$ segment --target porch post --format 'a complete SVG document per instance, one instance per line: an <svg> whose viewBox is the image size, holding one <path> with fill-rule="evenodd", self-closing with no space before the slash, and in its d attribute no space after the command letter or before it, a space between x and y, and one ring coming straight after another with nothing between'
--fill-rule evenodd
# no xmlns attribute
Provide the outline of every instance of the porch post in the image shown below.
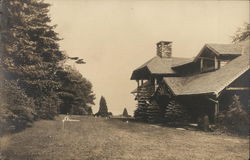
<svg viewBox="0 0 250 160"><path fill-rule="evenodd" d="M200 72L204 71L203 70L203 58L201 58L200 61Z"/></svg>
<svg viewBox="0 0 250 160"><path fill-rule="evenodd" d="M214 121L215 123L219 112L219 104L218 95L215 95L216 102L214 104Z"/></svg>
<svg viewBox="0 0 250 160"><path fill-rule="evenodd" d="M137 84L137 87L139 87L139 80L136 80Z"/></svg>
<svg viewBox="0 0 250 160"><path fill-rule="evenodd" d="M218 115L219 111L219 106L218 95L214 95L216 96L214 98L216 99L210 98L207 99L210 100L212 103L213 101L214 106L213 117L214 115L213 120L215 123L216 121L216 119Z"/></svg>
<svg viewBox="0 0 250 160"><path fill-rule="evenodd" d="M214 65L215 70L218 69L218 61L216 55L214 58L214 64L215 66Z"/></svg>
<svg viewBox="0 0 250 160"><path fill-rule="evenodd" d="M214 115L216 118L219 112L219 103L215 103L215 107L214 105L215 109L214 111Z"/></svg>
<svg viewBox="0 0 250 160"><path fill-rule="evenodd" d="M158 87L157 80L158 79L154 78L154 85L155 91L156 91Z"/></svg>

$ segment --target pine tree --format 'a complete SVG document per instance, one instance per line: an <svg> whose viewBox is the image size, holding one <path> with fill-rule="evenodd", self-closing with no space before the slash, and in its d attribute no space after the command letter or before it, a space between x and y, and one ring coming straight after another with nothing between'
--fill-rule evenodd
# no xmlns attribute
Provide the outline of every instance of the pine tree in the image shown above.
<svg viewBox="0 0 250 160"><path fill-rule="evenodd" d="M231 132L235 132L239 134L243 134L248 135L249 133L249 123L250 125L249 116L249 112L246 110L245 110L240 101L240 97L238 95L234 95L232 98L232 102L231 105L228 106L228 110L219 114L217 124L219 124L219 126L223 126L224 129L226 129Z"/></svg>
<svg viewBox="0 0 250 160"><path fill-rule="evenodd" d="M31 124L34 120L34 116L36 115L34 101L26 95L22 89L18 86L16 82L11 81L7 81L1 78L0 79L0 135L10 132L19 130Z"/></svg>
<svg viewBox="0 0 250 160"><path fill-rule="evenodd" d="M137 108L136 109L134 113L134 116L136 120L144 122L147 122L148 117L147 116L147 111L148 105L145 100L138 100Z"/></svg>
<svg viewBox="0 0 250 160"><path fill-rule="evenodd" d="M161 108L160 107L157 103L156 101L153 101L149 103L146 111L147 115L147 121L151 123L154 123L161 122L163 117L163 113Z"/></svg>
<svg viewBox="0 0 250 160"><path fill-rule="evenodd" d="M59 67L58 63L65 58L64 54L59 49L58 40L60 40L54 30L55 26L49 24L51 21L48 15L48 11L49 4L36 0L3 0L3 12L6 22L2 35L2 39L4 44L4 50L1 61L3 68L5 78L12 81L16 81L21 88L24 89L26 94L33 99L36 106L36 110L38 117L52 119L57 113L60 100L56 93L57 87L58 89L61 83L55 80L56 75L55 74Z"/></svg>
<svg viewBox="0 0 250 160"><path fill-rule="evenodd" d="M59 80L63 82L61 86L58 90L59 97L61 98L62 102L60 106L60 113L66 114L67 113L82 115L87 115L92 114L92 112L91 105L94 104L95 95L93 94L91 81L90 82L81 75L78 71L74 69L70 66L65 66L64 69L57 72L57 76Z"/></svg>
<svg viewBox="0 0 250 160"><path fill-rule="evenodd" d="M185 122L188 118L187 112L185 108L177 102L175 100L171 100L173 101L170 101L168 105L166 106L165 111L165 120L168 122Z"/></svg>
<svg viewBox="0 0 250 160"><path fill-rule="evenodd" d="M98 116L105 117L109 116L110 112L109 114L108 109L106 101L104 97L102 96L101 96L99 108L99 111L95 114Z"/></svg>
<svg viewBox="0 0 250 160"><path fill-rule="evenodd" d="M249 123L248 115L246 111L244 110L242 105L240 101L240 97L238 95L234 95L232 98L232 104L228 107L229 109L226 114L226 119L225 119L228 126L234 127L240 124L241 123Z"/></svg>
<svg viewBox="0 0 250 160"><path fill-rule="evenodd" d="M51 25L51 20L48 14L50 5L42 0L3 0L3 14L2 21L4 25L2 27L3 32L1 33L3 46L0 47L3 52L1 55L1 67L4 74L4 78L17 84L28 96L34 100L37 118L41 118L52 119L57 113L66 108L66 112L72 111L75 114L91 114L92 110L89 104L93 104L94 96L92 89L92 84L73 69L65 70L64 62L68 59L73 60L78 64L85 64L84 60L77 57L68 57L60 50L58 42L60 39L54 30L56 26Z"/></svg>
<svg viewBox="0 0 250 160"><path fill-rule="evenodd" d="M126 108L124 108L122 116L123 115L125 117L129 117L129 115Z"/></svg>
<svg viewBox="0 0 250 160"><path fill-rule="evenodd" d="M147 110L148 112L149 103L151 99L152 93L152 87L150 86L141 86L143 87L138 87L137 90L138 92L136 98L138 102L137 107L134 113L134 117L139 121L146 122L148 121L148 117Z"/></svg>

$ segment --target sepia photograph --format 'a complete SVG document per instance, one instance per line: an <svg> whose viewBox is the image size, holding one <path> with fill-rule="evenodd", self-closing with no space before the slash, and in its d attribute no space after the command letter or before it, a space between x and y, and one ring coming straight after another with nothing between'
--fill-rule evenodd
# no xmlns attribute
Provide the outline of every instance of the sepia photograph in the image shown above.
<svg viewBox="0 0 250 160"><path fill-rule="evenodd" d="M250 1L246 0L0 0L0 160L249 160L250 71Z"/></svg>

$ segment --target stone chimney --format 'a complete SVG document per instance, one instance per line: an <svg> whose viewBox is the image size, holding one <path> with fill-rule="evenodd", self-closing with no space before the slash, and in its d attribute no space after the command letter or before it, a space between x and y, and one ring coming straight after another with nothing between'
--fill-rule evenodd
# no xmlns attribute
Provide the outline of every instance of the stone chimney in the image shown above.
<svg viewBox="0 0 250 160"><path fill-rule="evenodd" d="M157 56L158 56L162 58L171 58L172 54L172 42L170 41L161 41L157 43Z"/></svg>

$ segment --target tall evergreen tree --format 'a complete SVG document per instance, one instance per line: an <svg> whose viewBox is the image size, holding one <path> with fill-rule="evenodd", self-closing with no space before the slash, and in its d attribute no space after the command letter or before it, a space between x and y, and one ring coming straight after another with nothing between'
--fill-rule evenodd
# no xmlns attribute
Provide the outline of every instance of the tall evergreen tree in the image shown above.
<svg viewBox="0 0 250 160"><path fill-rule="evenodd" d="M102 95L101 97L99 107L99 111L95 114L98 116L106 117L109 116L107 104L105 99Z"/></svg>
<svg viewBox="0 0 250 160"><path fill-rule="evenodd" d="M36 106L36 110L38 117L52 119L56 115L60 101L56 93L57 88L59 88L60 82L55 81L56 73L59 67L58 63L65 58L59 48L58 41L60 40L54 30L55 26L49 24L51 21L48 15L48 11L49 4L48 4L41 0L3 0L3 14L6 20L6 25L2 34L4 46L4 50L1 61L4 69L5 78L9 80L16 81L21 88L23 88L28 96L33 98Z"/></svg>
<svg viewBox="0 0 250 160"><path fill-rule="evenodd" d="M59 96L63 102L60 106L60 113L67 114L65 113L77 114L81 115L92 114L91 104L94 104L95 95L93 93L92 88L92 84L87 79L83 78L81 74L70 66L66 66L65 65L64 70L58 71L57 76L62 83L62 86L58 89Z"/></svg>
<svg viewBox="0 0 250 160"><path fill-rule="evenodd" d="M7 80L12 84L16 84L17 89L19 88L25 94L22 94L33 100L33 105L31 105L35 111L36 118L53 119L54 116L67 107L74 114L91 114L92 110L89 104L94 104L94 95L92 89L92 84L87 80L77 71L63 64L68 59L73 60L78 64L85 64L84 60L77 57L68 57L60 50L58 42L60 39L54 30L56 26L51 25L51 20L48 14L50 5L42 0L3 0L3 9L1 19L1 56L1 64L1 78Z"/></svg>

